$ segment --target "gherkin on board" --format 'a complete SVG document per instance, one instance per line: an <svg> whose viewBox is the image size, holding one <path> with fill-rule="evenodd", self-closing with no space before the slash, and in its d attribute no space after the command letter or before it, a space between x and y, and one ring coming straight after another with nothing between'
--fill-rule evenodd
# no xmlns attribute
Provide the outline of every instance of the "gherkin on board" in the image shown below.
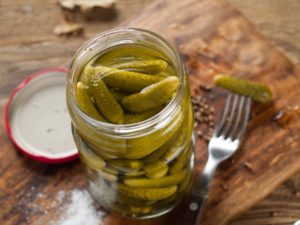
<svg viewBox="0 0 300 225"><path fill-rule="evenodd" d="M217 85L236 93L247 96L253 99L254 101L262 103L266 103L272 100L272 92L269 87L263 84L249 81L235 77L227 75L222 75L222 74L214 77L214 81Z"/></svg>

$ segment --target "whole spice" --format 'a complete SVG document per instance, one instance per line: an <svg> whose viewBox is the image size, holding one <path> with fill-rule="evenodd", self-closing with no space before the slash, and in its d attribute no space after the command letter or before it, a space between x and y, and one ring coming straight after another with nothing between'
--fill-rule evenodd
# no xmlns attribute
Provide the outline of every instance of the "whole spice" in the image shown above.
<svg viewBox="0 0 300 225"><path fill-rule="evenodd" d="M221 187L224 191L228 191L228 185L224 183L220 185L222 186Z"/></svg>
<svg viewBox="0 0 300 225"><path fill-rule="evenodd" d="M255 172L255 170L252 164L251 163L246 161L245 163L244 161L244 167L248 170L253 173Z"/></svg>
<svg viewBox="0 0 300 225"><path fill-rule="evenodd" d="M275 115L274 119L279 125L280 126L284 128L288 127L295 119L300 118L300 107L297 105L293 107L289 107L286 109L282 110Z"/></svg>
<svg viewBox="0 0 300 225"><path fill-rule="evenodd" d="M205 91L211 91L212 89L212 87L207 85L201 84L199 84L199 88Z"/></svg>
<svg viewBox="0 0 300 225"><path fill-rule="evenodd" d="M197 96L192 96L191 103L192 101L193 106L195 121L194 125L196 132L197 138L202 139L203 139L207 142L209 141L213 133L214 123L214 108L208 104L207 100L204 96L196 95ZM201 89L200 85L198 88Z"/></svg>

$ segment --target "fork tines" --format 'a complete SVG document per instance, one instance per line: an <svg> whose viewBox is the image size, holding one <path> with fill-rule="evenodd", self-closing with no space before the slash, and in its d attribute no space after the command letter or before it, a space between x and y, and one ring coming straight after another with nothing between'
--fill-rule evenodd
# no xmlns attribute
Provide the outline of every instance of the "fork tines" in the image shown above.
<svg viewBox="0 0 300 225"><path fill-rule="evenodd" d="M249 97L242 96L237 94L229 94L226 100L224 108L222 114L213 135L217 137L222 136L226 139L229 138L233 140L239 139L240 140L243 136L249 117L251 101Z"/></svg>

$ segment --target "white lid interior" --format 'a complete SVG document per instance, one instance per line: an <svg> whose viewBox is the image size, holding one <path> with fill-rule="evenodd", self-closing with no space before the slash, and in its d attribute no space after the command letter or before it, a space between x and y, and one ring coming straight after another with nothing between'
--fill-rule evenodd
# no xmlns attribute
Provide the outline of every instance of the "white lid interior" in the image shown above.
<svg viewBox="0 0 300 225"><path fill-rule="evenodd" d="M56 159L65 157L76 154L77 150L72 136L71 127L71 119L67 110L66 99L66 76L64 72L55 71L51 71L34 78L19 91L15 96L9 110L9 117L12 135L19 146L29 153L33 155Z"/></svg>

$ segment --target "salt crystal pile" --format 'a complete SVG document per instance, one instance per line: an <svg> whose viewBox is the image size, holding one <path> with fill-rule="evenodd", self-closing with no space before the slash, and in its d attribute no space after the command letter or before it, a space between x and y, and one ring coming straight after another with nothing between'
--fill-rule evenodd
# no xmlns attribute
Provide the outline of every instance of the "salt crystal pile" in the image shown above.
<svg viewBox="0 0 300 225"><path fill-rule="evenodd" d="M101 225L102 223L102 219L105 215L105 213L98 210L98 212L93 205L93 200L90 195L86 190L73 190L71 193L71 197L69 203L65 206L64 207L64 211L66 211L66 216L63 218L58 222L52 225Z"/></svg>

